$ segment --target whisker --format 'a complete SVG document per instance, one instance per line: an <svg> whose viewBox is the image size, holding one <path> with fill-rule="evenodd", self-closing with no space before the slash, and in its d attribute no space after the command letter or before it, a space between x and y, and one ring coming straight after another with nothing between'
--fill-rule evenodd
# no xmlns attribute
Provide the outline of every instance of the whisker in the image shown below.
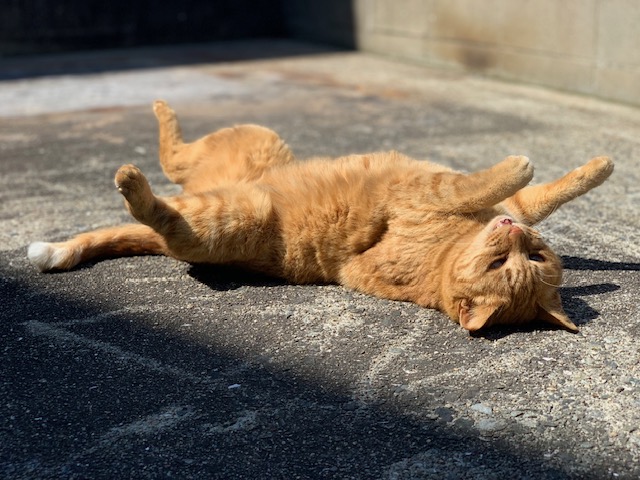
<svg viewBox="0 0 640 480"><path fill-rule="evenodd" d="M556 203L553 207L541 221L545 221L559 209L560 205L559 203Z"/></svg>
<svg viewBox="0 0 640 480"><path fill-rule="evenodd" d="M566 216L566 223L560 224L556 224L548 229L545 230L552 234L556 232L563 227L567 228L567 222L571 226L577 228L582 228L583 226L572 216ZM549 215L559 208L558 204L554 209Z"/></svg>
<svg viewBox="0 0 640 480"><path fill-rule="evenodd" d="M539 276L538 279L540 282L544 284L552 287L557 288L561 286L560 284L553 284L545 281L542 277L543 276Z"/></svg>
<svg viewBox="0 0 640 480"><path fill-rule="evenodd" d="M560 205L561 204L555 204L554 207L537 223L541 223L545 221L559 209ZM546 231L548 231L553 233L554 232L554 228L551 228Z"/></svg>
<svg viewBox="0 0 640 480"><path fill-rule="evenodd" d="M554 288L558 288L562 285L560 284L553 284L542 280L540 281L546 285L550 286Z"/></svg>

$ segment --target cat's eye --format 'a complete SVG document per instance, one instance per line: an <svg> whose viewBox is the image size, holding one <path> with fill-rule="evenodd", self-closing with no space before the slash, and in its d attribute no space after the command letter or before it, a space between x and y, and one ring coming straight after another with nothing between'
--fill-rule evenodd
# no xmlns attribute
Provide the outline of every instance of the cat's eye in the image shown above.
<svg viewBox="0 0 640 480"><path fill-rule="evenodd" d="M541 254L537 253L531 253L530 255L529 253L529 258L531 261L538 262L544 262L545 260L545 259Z"/></svg>
<svg viewBox="0 0 640 480"><path fill-rule="evenodd" d="M501 266L505 264L507 259L506 258L502 258L494 261L489 265L489 269L492 270L500 268Z"/></svg>

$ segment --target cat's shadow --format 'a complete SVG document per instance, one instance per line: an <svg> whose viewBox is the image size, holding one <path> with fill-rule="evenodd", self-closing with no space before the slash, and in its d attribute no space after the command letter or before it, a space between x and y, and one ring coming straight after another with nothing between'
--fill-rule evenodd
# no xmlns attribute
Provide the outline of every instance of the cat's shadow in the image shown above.
<svg viewBox="0 0 640 480"><path fill-rule="evenodd" d="M601 271L640 271L640 263L626 262L616 262L585 258L574 256L563 255L561 258L565 270L578 270Z"/></svg>
<svg viewBox="0 0 640 480"><path fill-rule="evenodd" d="M228 291L247 286L262 287L287 285L288 283L283 280L265 275L235 266L220 265L198 264L190 264L187 274L195 280L216 291Z"/></svg>
<svg viewBox="0 0 640 480"><path fill-rule="evenodd" d="M257 286L264 287L289 285L286 281L244 269L234 266L191 264L187 272L192 278L214 290L221 291L228 291L247 286ZM559 288L565 312L579 327L593 320L599 316L600 312L591 307L583 297L605 294L619 290L621 285L609 283L596 284ZM640 271L640 263L624 262L615 262L572 256L563 256L562 259L565 270L588 271ZM529 332L543 330L557 330L557 328L541 323L533 323L523 327L498 327L473 333L473 337L480 337L490 340L497 340L518 332Z"/></svg>
<svg viewBox="0 0 640 480"><path fill-rule="evenodd" d="M621 289L620 285L609 283L599 283L588 285L569 287L560 287L559 291L562 299L564 309L568 316L580 327L600 316L600 312L591 307L583 297L608 293ZM628 262L616 262L565 255L561 257L565 271L640 271L640 263ZM524 327L516 328L510 328L502 327L474 333L473 335L490 340L497 340L518 332L529 332L539 330L557 330L557 328L540 323L533 323Z"/></svg>

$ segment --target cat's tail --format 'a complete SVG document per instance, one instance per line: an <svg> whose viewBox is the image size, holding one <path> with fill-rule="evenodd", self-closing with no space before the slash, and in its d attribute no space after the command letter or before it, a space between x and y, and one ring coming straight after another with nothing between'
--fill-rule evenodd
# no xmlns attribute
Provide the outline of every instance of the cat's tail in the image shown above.
<svg viewBox="0 0 640 480"><path fill-rule="evenodd" d="M101 229L81 234L68 241L56 243L35 242L28 246L28 257L31 262L42 271L69 270L81 263L97 258L102 258L154 254L170 255L165 240L159 234L146 225L132 224L119 226Z"/></svg>

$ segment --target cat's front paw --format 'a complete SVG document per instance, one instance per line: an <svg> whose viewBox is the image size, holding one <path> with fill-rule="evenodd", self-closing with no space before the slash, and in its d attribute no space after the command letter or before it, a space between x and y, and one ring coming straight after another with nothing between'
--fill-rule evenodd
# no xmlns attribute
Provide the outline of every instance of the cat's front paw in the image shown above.
<svg viewBox="0 0 640 480"><path fill-rule="evenodd" d="M133 165L124 165L117 170L115 177L115 184L120 193L125 197L128 208L134 217L142 221L142 219L151 209L155 200L147 179L137 167Z"/></svg>
<svg viewBox="0 0 640 480"><path fill-rule="evenodd" d="M496 166L500 171L500 173L505 174L516 180L516 181L524 186L533 178L534 170L533 166L528 157L519 155L513 155L507 157Z"/></svg>
<svg viewBox="0 0 640 480"><path fill-rule="evenodd" d="M509 165L512 170L518 174L522 176L528 176L532 177L534 170L533 166L529 158L525 156L517 155L519 156L511 155L513 156L508 156L505 160Z"/></svg>
<svg viewBox="0 0 640 480"><path fill-rule="evenodd" d="M594 158L585 164L571 171L566 178L568 179L576 185L578 185L583 193L603 183L611 174L613 172L614 166L613 162L610 158L602 156Z"/></svg>
<svg viewBox="0 0 640 480"><path fill-rule="evenodd" d="M614 162L609 157L601 156L592 159L583 166L579 168L586 177L588 177L595 186L600 184L606 180L610 176L614 169Z"/></svg>

